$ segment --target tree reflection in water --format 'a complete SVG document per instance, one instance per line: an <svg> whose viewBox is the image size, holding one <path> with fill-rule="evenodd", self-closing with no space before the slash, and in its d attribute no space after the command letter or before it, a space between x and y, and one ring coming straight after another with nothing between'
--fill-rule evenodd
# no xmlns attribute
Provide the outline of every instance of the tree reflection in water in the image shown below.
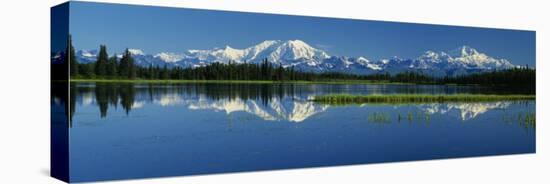
<svg viewBox="0 0 550 184"><path fill-rule="evenodd" d="M99 108L99 114L100 118L106 118L110 108L122 107L126 115L130 115L133 108L140 108L147 104L157 104L163 106L183 104L192 110L207 110L224 111L228 114L237 111L243 111L269 121L282 120L293 122L301 122L313 115L326 111L331 106L324 104L317 104L307 99L319 93L337 93L343 91L354 91L356 86L280 84L215 84L201 83L179 84L145 84L123 83L75 83L71 85L70 102L70 117L71 121L78 105L93 103ZM422 122L431 122L434 115L456 116L458 120L467 121L492 110L505 109L514 104L523 106L527 109L533 107L534 103L521 101L513 102L501 101L503 102L455 103L409 104L393 105L393 112L377 112L374 104L350 105L359 108L364 108L368 116L365 120L369 122L384 123L398 123L402 121L410 122L414 120L422 120ZM508 118L528 125L533 128L535 127L534 112L519 118ZM403 108L401 113L398 109L405 106L412 107L412 110Z"/></svg>

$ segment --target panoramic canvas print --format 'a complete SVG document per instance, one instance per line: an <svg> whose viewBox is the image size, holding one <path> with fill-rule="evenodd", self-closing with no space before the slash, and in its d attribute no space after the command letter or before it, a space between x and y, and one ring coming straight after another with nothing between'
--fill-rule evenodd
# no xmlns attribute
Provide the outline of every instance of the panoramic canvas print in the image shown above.
<svg viewBox="0 0 550 184"><path fill-rule="evenodd" d="M535 153L536 122L535 77L535 31L467 27L361 20L192 9L82 2L69 2L52 8L51 49L52 176L68 182L77 182L299 168L511 154Z"/></svg>

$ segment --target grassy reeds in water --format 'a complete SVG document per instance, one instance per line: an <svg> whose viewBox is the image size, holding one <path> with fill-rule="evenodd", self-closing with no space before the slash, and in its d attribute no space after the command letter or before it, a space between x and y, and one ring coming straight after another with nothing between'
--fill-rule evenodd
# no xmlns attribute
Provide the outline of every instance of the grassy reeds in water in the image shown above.
<svg viewBox="0 0 550 184"><path fill-rule="evenodd" d="M376 95L361 95L339 94L331 94L327 95L315 96L312 101L321 103L337 105L353 104L378 103L383 104L385 103L390 104L413 103L432 103L455 102L480 102L503 101L526 100L534 100L536 95L496 95L474 94L398 94Z"/></svg>
<svg viewBox="0 0 550 184"><path fill-rule="evenodd" d="M518 121L521 126L525 128L535 128L536 126L536 117L535 113L526 113L525 115L521 116L521 114L518 118Z"/></svg>
<svg viewBox="0 0 550 184"><path fill-rule="evenodd" d="M525 128L535 128L536 126L536 116L535 112L519 112L521 113L513 114L505 114L503 118L503 121L507 123L512 123L516 122L521 126Z"/></svg>
<svg viewBox="0 0 550 184"><path fill-rule="evenodd" d="M390 119L388 114L384 113L379 113L375 112L371 114L369 114L368 118L369 122L378 123L390 123Z"/></svg>

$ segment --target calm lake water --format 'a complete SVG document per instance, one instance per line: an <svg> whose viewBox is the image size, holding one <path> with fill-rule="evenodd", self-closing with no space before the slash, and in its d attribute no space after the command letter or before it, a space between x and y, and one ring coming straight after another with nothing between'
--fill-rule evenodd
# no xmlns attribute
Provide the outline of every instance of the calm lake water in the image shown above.
<svg viewBox="0 0 550 184"><path fill-rule="evenodd" d="M308 167L387 162L535 152L535 125L527 123L526 116L535 114L535 101L513 101L489 102L385 105L375 104L332 106L308 101L313 95L334 93L369 94L408 93L450 94L455 93L511 93L507 90L474 87L403 85L367 85L217 84L110 84L76 83L71 85L70 158L71 181L84 181L152 177Z"/></svg>

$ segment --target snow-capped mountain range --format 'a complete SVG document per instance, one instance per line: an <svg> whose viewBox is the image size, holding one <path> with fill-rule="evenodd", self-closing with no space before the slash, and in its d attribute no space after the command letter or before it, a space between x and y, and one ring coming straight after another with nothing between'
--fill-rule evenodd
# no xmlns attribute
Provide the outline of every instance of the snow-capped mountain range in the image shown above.
<svg viewBox="0 0 550 184"><path fill-rule="evenodd" d="M339 72L356 74L391 73L396 73L408 71L423 72L433 75L441 76L446 75L469 74L467 73L507 69L517 67L505 59L497 59L480 52L475 49L468 46L462 46L454 50L446 52L427 51L418 57L406 59L395 57L377 60L370 60L363 56L359 57L333 56L322 50L313 47L301 40L290 40L286 41L278 40L267 40L258 44L242 49L238 49L227 46L223 48L216 48L209 50L190 50L180 53L163 52L155 54L148 54L138 49L128 49L134 57L136 64L143 66L194 67L201 67L215 62L226 63L233 61L236 63L258 63L265 59L274 64L289 67L293 66L297 70L303 71L324 72ZM98 50L79 50L76 54L79 62L84 63L95 62Z"/></svg>

